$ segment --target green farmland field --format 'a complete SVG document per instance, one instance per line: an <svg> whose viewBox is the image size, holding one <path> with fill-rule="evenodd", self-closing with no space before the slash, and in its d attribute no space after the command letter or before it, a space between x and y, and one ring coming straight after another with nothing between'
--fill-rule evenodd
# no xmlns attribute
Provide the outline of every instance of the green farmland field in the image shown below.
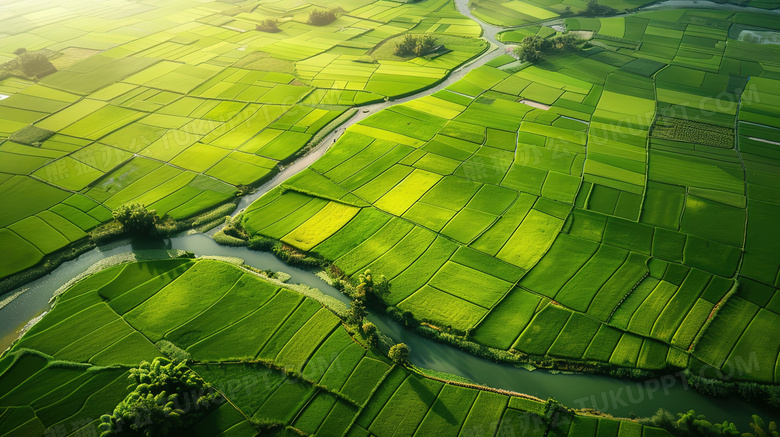
<svg viewBox="0 0 780 437"><path fill-rule="evenodd" d="M319 435L394 434L455 435L465 425L488 433L511 425L505 418L545 410L542 400L516 398L481 388L442 383L397 365L344 329L340 318L319 302L277 284L270 283L248 270L221 261L174 259L118 265L83 279L61 294L54 309L0 360L0 414L2 435L27 435L45 429L67 429L77 422L86 430L95 429L98 415L110 412L125 395L129 367L163 354L148 332L168 332L166 338L192 355L191 369L219 390L223 398L194 424L194 435L205 437L216 435L253 436L259 433L256 419L261 419L278 431L302 431ZM112 309L123 294L108 291L141 286L156 283L138 310L154 307L160 319L139 319ZM154 300L181 293L191 281L208 281L223 288L201 287L201 296L216 304L182 308L154 305ZM226 333L234 327L245 334L258 322L235 312L235 299L276 333L261 339L246 335L231 336ZM128 335L121 339L109 326L119 325ZM549 425L538 422L537 428L542 434ZM502 417L506 420L486 422L485 417ZM191 337L196 334L204 339L192 345ZM80 345L79 354L69 353L74 344ZM166 327L160 331L158 320L165 321ZM208 338L220 338L220 342L208 342Z"/></svg>
<svg viewBox="0 0 780 437"><path fill-rule="evenodd" d="M16 2L1 19L10 37L0 44L0 64L13 59L16 49L51 50L59 71L42 78L0 75L0 189L5 207L0 220L0 248L11 256L0 264L0 280L12 275L69 246L112 218L108 212L128 202L140 202L175 220L188 218L235 199L236 194L271 178L282 166L299 156L327 125L343 122L350 108L404 95L432 86L487 47L478 24L454 11L446 0L435 0L424 5L398 4L373 7L368 1L343 4L344 14L333 23L322 27L307 24L308 14L317 8L312 4L230 8L203 6L180 1L146 10L124 1L114 7L128 10L116 17L107 9L75 5L70 14L60 14L60 5L46 0L30 8ZM406 34L432 34L448 49L435 58L386 56L383 52ZM288 236L289 243L310 249L328 235L299 229ZM279 20L280 33L266 33L255 29L263 20ZM74 195L94 205L74 212L64 200ZM83 51L83 56L66 60L69 50ZM128 30L139 22L149 23L142 30ZM355 211L341 211L344 221ZM426 119L419 124L435 129ZM330 214L335 204L321 214Z"/></svg>
<svg viewBox="0 0 780 437"><path fill-rule="evenodd" d="M713 4L649 6L650 0L465 0L302 2L278 0L56 2L9 0L0 7L0 286L0 317L11 318L0 338L12 346L0 356L0 435L86 435L127 395L126 381L133 367L161 356L177 357L229 400L213 406L193 425L193 436L277 435L370 436L482 435L664 437L667 431L578 410L567 423L552 426L552 402L443 379L389 356L390 338L364 334L360 314L317 292L210 253L100 267L68 285L51 310L15 340L18 329L37 314L14 320L16 305L42 305L24 299L32 280L59 281L58 265L96 247L89 257L108 257L114 240L127 237L138 261L149 257L111 212L135 202L157 211L161 234L206 233L231 251L266 250L291 266L314 269L338 290L414 330L492 361L547 369L596 372L639 379L687 371L700 391L779 406L780 367L780 50L774 0L723 0ZM358 285L370 273L382 286Z"/></svg>
<svg viewBox="0 0 780 437"><path fill-rule="evenodd" d="M446 89L374 114L355 125L311 169L330 182L305 188L292 179L259 200L241 220L250 234L280 238L276 229L300 229L298 222L312 213L304 207L282 219L274 206L332 198L338 185L341 205L361 208L346 224L334 215L322 220L316 248L303 243L293 246L318 254L353 279L366 268L387 276L392 288L385 302L432 326L498 350L652 370L707 365L720 368L766 337L757 333L760 325L776 334L776 291L780 284L780 258L770 249L775 242L768 217L777 212L775 190L780 156L768 146L778 142L780 125L760 115L777 114L773 96L780 96L777 58L762 54L760 72L727 50L735 39L721 27L708 29L694 23L708 21L708 11L680 10L674 13L642 12L627 26L625 18L565 19L569 29L595 32L597 45L572 53L551 57L517 71L500 69L500 62L479 67ZM718 341L720 331L727 329L730 299L740 299L753 307L730 336ZM760 357L762 369L776 369L780 352L779 336L774 336ZM516 2L477 2L476 16L497 17ZM469 266L456 255L468 250L481 254L481 262ZM776 375L768 371L744 378L777 384ZM549 17L550 11L516 7L526 17ZM725 104L742 96L739 113ZM668 125L684 113L692 122ZM523 99L545 104L546 108L523 105ZM716 145L706 132L711 131L723 136ZM436 235L453 247L444 251Z"/></svg>

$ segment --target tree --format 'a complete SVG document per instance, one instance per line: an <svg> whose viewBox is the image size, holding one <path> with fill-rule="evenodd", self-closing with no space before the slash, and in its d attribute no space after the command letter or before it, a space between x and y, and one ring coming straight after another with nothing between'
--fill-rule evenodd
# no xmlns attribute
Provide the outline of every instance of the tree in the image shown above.
<svg viewBox="0 0 780 437"><path fill-rule="evenodd" d="M148 210L145 205L138 203L131 203L120 206L112 214L115 220L121 224L125 232L129 234L147 236L154 234L155 230L155 225L159 219L155 210Z"/></svg>
<svg viewBox="0 0 780 437"><path fill-rule="evenodd" d="M418 41L417 45L415 49L415 54L419 57L424 56L432 52L437 46L437 39L434 35L428 34L424 34Z"/></svg>
<svg viewBox="0 0 780 437"><path fill-rule="evenodd" d="M375 347L378 343L379 338L378 335L378 330L376 326L372 323L368 322L361 327L367 342L370 346Z"/></svg>
<svg viewBox="0 0 780 437"><path fill-rule="evenodd" d="M584 14L588 16L599 16L612 15L617 12L614 8L604 5L600 5L597 0L589 0Z"/></svg>
<svg viewBox="0 0 780 437"><path fill-rule="evenodd" d="M720 424L713 424L706 420L704 416L696 414L694 410L690 410L686 413L678 413L678 419L675 424L677 435L706 436L726 436L735 437L740 435L735 425L727 422Z"/></svg>
<svg viewBox="0 0 780 437"><path fill-rule="evenodd" d="M359 282L356 288L356 293L355 298L363 301L368 304L378 304L384 301L384 299L390 291L390 283L384 275L379 276L379 281L375 282L371 270L367 270L359 276Z"/></svg>
<svg viewBox="0 0 780 437"><path fill-rule="evenodd" d="M524 62L535 63L541 61L541 55L539 51L534 49L530 46L525 45L521 45L515 49L515 53L520 61Z"/></svg>
<svg viewBox="0 0 780 437"><path fill-rule="evenodd" d="M776 423L773 421L767 425L758 415L752 415L753 423L749 424L752 430L752 433L745 433L741 436L746 437L780 437L780 433L778 431Z"/></svg>
<svg viewBox="0 0 780 437"><path fill-rule="evenodd" d="M413 56L416 52L417 40L412 34L407 34L400 42L396 42L396 46L394 52L396 56L404 57Z"/></svg>
<svg viewBox="0 0 780 437"><path fill-rule="evenodd" d="M277 33L281 31L278 26L278 21L274 19L267 19L262 21L256 25L256 30L265 32L270 33Z"/></svg>
<svg viewBox="0 0 780 437"><path fill-rule="evenodd" d="M568 33L555 38L556 48L563 50L571 50L575 48L578 41L576 37L573 33Z"/></svg>
<svg viewBox="0 0 780 437"><path fill-rule="evenodd" d="M404 343L398 343L390 348L388 356L395 364L402 365L407 363L410 351L408 346Z"/></svg>
<svg viewBox="0 0 780 437"><path fill-rule="evenodd" d="M362 329L362 322L366 315L365 305L362 300L358 299L353 299L351 302L350 308L347 313L347 323L351 325L355 325Z"/></svg>
<svg viewBox="0 0 780 437"><path fill-rule="evenodd" d="M514 52L520 61L524 62L535 63L542 60L542 54L548 52L555 50L571 50L577 48L578 40L574 34L569 33L549 39L540 37L536 35L525 37L521 42Z"/></svg>
<svg viewBox="0 0 780 437"><path fill-rule="evenodd" d="M41 77L51 73L56 72L56 68L54 66L44 54L39 52L30 52L25 50L19 54L18 61L20 68L25 75L33 77Z"/></svg>
<svg viewBox="0 0 780 437"><path fill-rule="evenodd" d="M668 411L662 408L658 409L654 415L648 418L639 420L641 424L663 429L672 432L676 429L676 419L674 415Z"/></svg>
<svg viewBox="0 0 780 437"><path fill-rule="evenodd" d="M188 429L214 405L221 400L221 395L195 373L186 367L183 362L177 363L164 358L155 358L152 363L143 361L138 368L131 369L129 379L134 383L129 387L133 390L116 407L111 415L102 415L100 427L101 437L118 436L147 436L184 435Z"/></svg>
<svg viewBox="0 0 780 437"><path fill-rule="evenodd" d="M394 50L394 54L399 57L424 56L434 51L437 47L437 38L433 35L427 34L417 37L408 33L400 42L396 42L396 46Z"/></svg>
<svg viewBox="0 0 780 437"><path fill-rule="evenodd" d="M327 10L322 10L316 9L310 12L307 22L308 24L318 26L324 26L330 24L338 18L338 14L343 11L340 7Z"/></svg>

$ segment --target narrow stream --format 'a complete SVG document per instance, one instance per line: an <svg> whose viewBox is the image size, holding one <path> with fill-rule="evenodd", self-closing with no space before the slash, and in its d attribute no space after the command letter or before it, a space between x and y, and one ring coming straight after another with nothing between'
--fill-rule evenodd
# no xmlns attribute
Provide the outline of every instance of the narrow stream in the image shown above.
<svg viewBox="0 0 780 437"><path fill-rule="evenodd" d="M758 407L734 398L713 398L702 395L687 387L681 380L670 377L653 381L639 382L592 374L555 374L544 371L530 371L509 365L493 363L424 337L403 327L384 314L371 313L369 318L383 332L396 341L408 344L411 348L410 361L417 366L461 376L484 385L530 394L544 399L555 398L565 405L576 408L594 408L619 417L627 417L632 413L642 416L650 416L661 407L675 413L694 409L712 421L721 422L725 420L736 423L741 431L747 431L752 414L759 414L765 419L778 418L777 412L768 408ZM282 271L291 275L289 282L310 285L345 303L350 302L347 297L323 281L312 272L288 266L270 253L251 251L246 248L220 246L206 234L197 234L153 242L122 242L95 249L63 264L50 274L0 297L10 296L19 291L26 290L0 310L0 350L6 349L17 337L21 327L48 309L50 298L57 289L101 259L129 252L149 254L151 249L178 249L191 251L200 256L230 256L244 259L247 265L264 270ZM253 193L242 198L235 212L240 212L262 195L309 166L323 155L348 127L385 108L435 93L459 80L470 71L507 52L506 46L496 40L496 34L504 29L486 24L475 18L468 9L468 0L455 0L457 9L482 27L484 37L492 44L488 51L470 63L455 70L437 86L407 97L358 108L358 112L344 124L332 132L307 154L289 165ZM675 0L656 4L652 8L671 6L691 6L696 2ZM712 8L723 9L722 5L711 4Z"/></svg>

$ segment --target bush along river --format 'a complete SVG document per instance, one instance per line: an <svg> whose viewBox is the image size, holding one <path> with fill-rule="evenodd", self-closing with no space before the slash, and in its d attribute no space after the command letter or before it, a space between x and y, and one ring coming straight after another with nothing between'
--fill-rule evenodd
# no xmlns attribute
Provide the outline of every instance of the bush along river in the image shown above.
<svg viewBox="0 0 780 437"><path fill-rule="evenodd" d="M411 349L410 362L415 366L466 378L478 384L532 395L543 399L552 398L571 408L591 408L619 417L652 416L660 407L675 413L693 409L712 422L732 421L743 431L747 431L753 413L768 419L775 417L776 411L731 397L719 398L705 396L687 385L680 374L671 374L644 381L636 381L603 375L533 370L488 361L451 346L437 342L403 326L383 312L369 310L368 319L393 341L406 343ZM348 305L349 298L317 275L315 271L306 270L287 265L271 253L254 251L244 247L221 246L205 234L194 234L162 240L122 242L92 250L71 261L64 263L51 274L30 283L8 295L20 294L0 309L0 346L4 349L16 339L20 328L49 309L49 301L57 290L99 261L112 257L135 254L138 259L167 257L170 249L193 252L197 256L218 256L244 259L246 265L262 270L287 273L290 277L287 283L308 285Z"/></svg>

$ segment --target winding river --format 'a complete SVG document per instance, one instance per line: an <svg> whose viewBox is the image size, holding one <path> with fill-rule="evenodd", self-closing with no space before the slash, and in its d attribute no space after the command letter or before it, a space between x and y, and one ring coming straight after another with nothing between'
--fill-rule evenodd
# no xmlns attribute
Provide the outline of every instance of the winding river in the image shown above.
<svg viewBox="0 0 780 437"><path fill-rule="evenodd" d="M727 420L736 424L742 431L746 431L752 414L759 414L765 419L777 417L777 411L747 403L737 398L715 398L704 396L686 386L682 380L671 375L655 380L640 382L599 375L556 373L538 370L532 371L505 364L494 363L424 337L403 327L384 314L371 312L369 319L395 341L407 343L411 349L410 361L417 366L457 375L488 386L530 394L544 399L555 398L565 405L576 408L594 408L618 417L628 417L633 413L639 416L650 416L660 407L676 413L693 409L716 422ZM152 258L166 252L154 249L178 249L191 251L200 256L226 256L244 259L247 265L264 270L282 271L291 275L289 282L309 285L345 303L349 302L348 298L316 276L314 272L288 266L271 254L242 248L220 246L206 234L196 234L149 242L127 241L97 248L63 264L50 274L10 292L7 297L25 291L0 309L0 350L6 349L18 336L19 330L27 323L49 309L49 301L56 290L100 260L131 251ZM404 98L363 107L344 124L332 132L308 153L285 168L253 193L242 198L236 210L240 212L255 200L290 177L305 169L323 155L348 127L384 108L432 94L459 80L470 71L506 52L506 47L496 39L496 34L504 29L483 23L475 18L467 8L468 0L456 0L458 11L482 25L483 35L491 44L490 49L470 63L455 70L437 86Z"/></svg>

